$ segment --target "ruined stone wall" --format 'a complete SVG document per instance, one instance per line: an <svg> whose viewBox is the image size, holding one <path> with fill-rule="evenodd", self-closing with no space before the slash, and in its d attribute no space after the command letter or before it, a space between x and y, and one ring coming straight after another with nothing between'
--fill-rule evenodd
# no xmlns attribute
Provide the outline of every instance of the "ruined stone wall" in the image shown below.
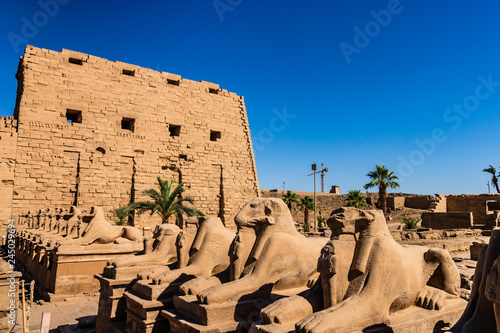
<svg viewBox="0 0 500 333"><path fill-rule="evenodd" d="M484 225L488 224L489 218L488 214L493 214L487 208L487 202L491 200L500 200L500 194L474 194L472 195L448 195L446 198L447 212L473 212L474 225Z"/></svg>
<svg viewBox="0 0 500 333"><path fill-rule="evenodd" d="M4 230L8 222L12 215L12 200L14 184L14 173L15 159L17 147L17 120L12 117L0 117L0 230Z"/></svg>
<svg viewBox="0 0 500 333"><path fill-rule="evenodd" d="M446 212L447 207L446 196L441 194L436 194L435 199L436 197L435 201L432 202L429 208L429 211L434 212Z"/></svg>
<svg viewBox="0 0 500 333"><path fill-rule="evenodd" d="M206 214L220 216L228 227L234 227L233 217L247 201L258 195L259 190L247 116L243 97L219 88L217 84L187 80L177 75L152 70L63 49L59 52L28 46L21 60L17 76L19 84L17 105L13 116L18 119L17 150L10 152L11 157L2 157L2 164L7 159L15 159L12 215L15 216L26 210L47 207L68 207L74 203L83 208L98 204L108 213L113 208L146 198L141 196L142 191L156 186L156 177L185 181L187 190L184 195L193 197L196 201L195 206ZM135 218L135 225L146 226L156 224L159 220L146 214ZM2 136L1 149L13 144Z"/></svg>
<svg viewBox="0 0 500 333"><path fill-rule="evenodd" d="M422 218L422 227L436 229L451 229L470 228L474 226L474 218L471 212L464 213L460 213L454 212L455 213L443 212L425 212L421 214Z"/></svg>
<svg viewBox="0 0 500 333"><path fill-rule="evenodd" d="M397 210L403 209L405 206L405 197L398 197L394 196L396 197L387 197L387 207L388 209Z"/></svg>
<svg viewBox="0 0 500 333"><path fill-rule="evenodd" d="M339 208L344 207L347 198L347 194L321 193L316 192L316 202L317 214L327 218L331 215L332 211ZM301 211L297 205L293 203L291 213L294 221L301 224L304 223L304 211ZM280 190L267 190L261 189L261 196L266 197L283 198L283 194L287 193ZM367 198L367 202L375 204L378 200L378 193L363 193L361 194ZM298 197L303 197L307 195L312 198L315 194L312 192L294 191ZM314 222L314 212L310 211L308 221L311 226Z"/></svg>
<svg viewBox="0 0 500 333"><path fill-rule="evenodd" d="M417 209L429 209L431 205L431 203L435 200L435 196L413 196L409 197L405 197L405 207Z"/></svg>
<svg viewBox="0 0 500 333"><path fill-rule="evenodd" d="M445 206L442 205L441 199L431 195L421 195L398 193L389 193L387 202L388 208L395 210L396 209L401 209L404 207L408 208L430 210L430 209L440 209L445 210ZM438 208L435 206L439 206Z"/></svg>

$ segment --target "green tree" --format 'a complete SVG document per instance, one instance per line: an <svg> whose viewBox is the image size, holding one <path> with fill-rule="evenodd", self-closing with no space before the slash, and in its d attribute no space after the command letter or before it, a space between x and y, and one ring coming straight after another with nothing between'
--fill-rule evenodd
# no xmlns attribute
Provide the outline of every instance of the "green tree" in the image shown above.
<svg viewBox="0 0 500 333"><path fill-rule="evenodd" d="M158 176L158 190L154 189L149 189L142 192L142 196L150 197L153 201L142 201L131 204L132 209L137 209L138 215L148 211L150 215L157 214L161 217L162 223L168 223L168 218L172 215L176 217L176 224L181 227L181 215L194 216L203 216L204 214L198 210L192 207L186 206L182 203L187 202L194 205L194 199L187 197L183 197L180 195L184 192L183 183L179 183L174 189L174 180L168 181L164 181Z"/></svg>
<svg viewBox="0 0 500 333"><path fill-rule="evenodd" d="M499 192L500 194L500 187L499 189L498 179L496 175L496 168L491 165L489 165L489 167L482 170L484 172L490 173L492 176L492 183L494 184L498 194Z"/></svg>
<svg viewBox="0 0 500 333"><path fill-rule="evenodd" d="M115 216L114 221L116 225L121 225L128 224L128 221L126 221L132 214L132 212L133 208L129 205L123 206L119 205L119 207L111 210L111 211L114 215Z"/></svg>
<svg viewBox="0 0 500 333"><path fill-rule="evenodd" d="M346 199L345 207L353 207L362 209L363 208L369 208L370 206L366 201L366 197L362 195L361 190L350 190Z"/></svg>
<svg viewBox="0 0 500 333"><path fill-rule="evenodd" d="M387 194L386 190L388 187L394 189L400 186L397 181L399 178L395 175L393 171L388 170L385 166L385 164L380 165L376 165L374 170L367 173L367 176L372 179L370 182L364 185L364 188L367 189L378 186L379 190L379 195L378 206L385 214L387 211Z"/></svg>
<svg viewBox="0 0 500 333"><path fill-rule="evenodd" d="M309 196L305 196L302 198L300 198L299 209L304 211L304 224L308 224L309 211L311 210L314 211L315 209L314 203L314 199Z"/></svg>
<svg viewBox="0 0 500 333"><path fill-rule="evenodd" d="M282 199L283 199L284 202L288 207L291 212L292 209L292 205L293 203L298 204L300 203L299 198L296 194L295 192L288 190L286 194L284 194Z"/></svg>

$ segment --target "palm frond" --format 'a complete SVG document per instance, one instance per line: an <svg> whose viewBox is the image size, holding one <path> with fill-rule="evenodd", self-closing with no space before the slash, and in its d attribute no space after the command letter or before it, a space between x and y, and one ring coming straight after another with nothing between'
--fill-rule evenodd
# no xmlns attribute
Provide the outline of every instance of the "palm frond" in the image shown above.
<svg viewBox="0 0 500 333"><path fill-rule="evenodd" d="M150 197L153 201L158 202L162 201L161 200L161 194L155 190L153 189L147 189L149 190L145 190L142 192L142 196L146 196Z"/></svg>
<svg viewBox="0 0 500 333"><path fill-rule="evenodd" d="M366 202L366 197L362 195L360 190L350 190L346 199L346 202L344 206L349 207L363 208L367 208L371 206Z"/></svg>
<svg viewBox="0 0 500 333"><path fill-rule="evenodd" d="M190 197L181 198L181 194L185 191L183 182L174 187L175 180L164 181L159 177L157 177L158 187L157 189L149 189L142 192L142 195L149 197L152 201L143 201L134 203L132 207L137 210L138 215L148 211L151 215L155 214L159 215L163 223L167 223L170 216L175 216L178 224L182 215L193 216L203 216L202 212L192 207L186 206L182 203L187 203L194 204L195 200Z"/></svg>
<svg viewBox="0 0 500 333"><path fill-rule="evenodd" d="M314 199L308 196L304 196L306 197L300 198L299 209L302 210L306 209L309 210L315 210L314 203Z"/></svg>
<svg viewBox="0 0 500 333"><path fill-rule="evenodd" d="M121 206L119 203L119 207L111 210L111 211L114 215L116 217L114 220L116 225L122 225L126 223L126 219L130 216L131 216L132 212L133 209L131 204L125 206Z"/></svg>
<svg viewBox="0 0 500 333"><path fill-rule="evenodd" d="M396 181L400 179L394 174L394 172L387 169L384 164L381 165L376 165L374 170L367 173L367 176L372 179L370 182L364 185L364 189L368 189L372 187L380 186L392 188L397 188L401 185Z"/></svg>
<svg viewBox="0 0 500 333"><path fill-rule="evenodd" d="M482 170L484 172L491 173L489 174L496 175L496 171L495 167L494 167L491 165L489 165L489 167Z"/></svg>

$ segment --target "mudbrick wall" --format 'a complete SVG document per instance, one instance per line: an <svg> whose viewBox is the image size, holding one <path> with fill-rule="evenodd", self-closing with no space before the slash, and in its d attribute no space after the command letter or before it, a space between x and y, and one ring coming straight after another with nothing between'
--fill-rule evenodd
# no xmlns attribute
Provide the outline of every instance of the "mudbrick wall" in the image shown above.
<svg viewBox="0 0 500 333"><path fill-rule="evenodd" d="M446 199L447 207L447 212L472 212L473 214L474 224L481 225L487 225L492 216L494 207L488 208L488 202L493 201L500 201L500 194L471 194L469 195L448 195Z"/></svg>
<svg viewBox="0 0 500 333"><path fill-rule="evenodd" d="M473 216L472 212L462 213L453 212L455 213L446 212L423 212L422 215L422 221L421 223L422 227L436 229L452 229L469 228L473 227L474 222L473 220Z"/></svg>
<svg viewBox="0 0 500 333"><path fill-rule="evenodd" d="M317 211L317 215L327 218L331 215L332 211L339 208L344 207L347 198L347 194L342 194L342 195L330 193L321 193L317 192L316 203ZM295 222L302 224L304 221L304 211L301 211L297 205L293 203L291 212ZM279 190L267 190L261 189L261 197L268 197L283 198L283 196L286 192ZM378 193L363 193L361 194L367 198L367 202L375 204L378 200ZM306 192L294 191L299 197L303 197L307 195L312 198L314 194L313 192ZM314 222L314 211L309 212L308 221L311 226Z"/></svg>
<svg viewBox="0 0 500 333"><path fill-rule="evenodd" d="M14 117L0 118L0 190L1 224L10 216L15 217L24 211L49 207L66 207L76 205L84 209L94 205L102 206L111 219L110 209L147 198L141 196L142 191L156 186L158 177L184 182L187 190L184 195L195 198L195 207L208 215L219 216L229 228L234 227L234 216L245 203L260 194L246 110L243 97L223 89L213 82L185 80L180 76L64 49L59 52L28 46L17 68L18 91ZM131 222L138 226L151 226L159 220L146 214L134 218Z"/></svg>

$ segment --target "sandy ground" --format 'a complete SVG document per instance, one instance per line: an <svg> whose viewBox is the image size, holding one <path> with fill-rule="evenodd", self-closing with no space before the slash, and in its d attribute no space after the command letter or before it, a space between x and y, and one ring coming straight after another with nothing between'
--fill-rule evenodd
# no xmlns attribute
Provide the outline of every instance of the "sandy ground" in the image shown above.
<svg viewBox="0 0 500 333"><path fill-rule="evenodd" d="M50 332L55 333L59 332L63 333L70 332L81 333L94 331L95 323L98 307L98 296L79 297L69 298L64 301L58 302L53 302L35 301L29 312L29 317L27 323L29 328L29 332L35 333L40 332L42 313L50 313ZM22 332L22 326L14 328L13 332Z"/></svg>

